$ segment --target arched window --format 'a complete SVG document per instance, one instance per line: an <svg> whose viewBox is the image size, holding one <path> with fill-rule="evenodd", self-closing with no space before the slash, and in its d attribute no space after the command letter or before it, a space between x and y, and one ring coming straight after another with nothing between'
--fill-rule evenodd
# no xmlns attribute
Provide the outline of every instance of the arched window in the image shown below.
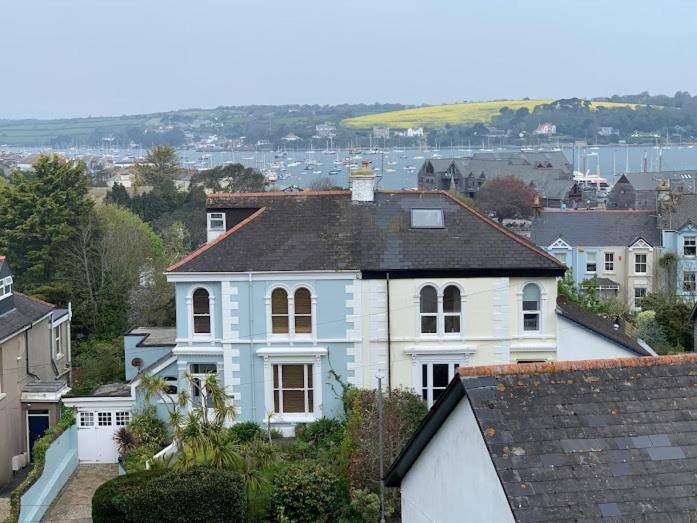
<svg viewBox="0 0 697 523"><path fill-rule="evenodd" d="M295 291L294 298L294 318L295 334L307 334L312 332L312 322L311 299L311 295L309 290L305 288L299 288Z"/></svg>
<svg viewBox="0 0 697 523"><path fill-rule="evenodd" d="M523 322L523 331L539 331L540 325L540 290L538 286L534 284L527 284L523 290L523 300L522 304Z"/></svg>
<svg viewBox="0 0 697 523"><path fill-rule="evenodd" d="M289 333L289 321L288 294L283 288L275 288L271 295L271 299L272 333L276 334L283 333Z"/></svg>
<svg viewBox="0 0 697 523"><path fill-rule="evenodd" d="M421 333L432 334L438 333L437 332L438 299L436 289L431 286L424 286L420 292L420 305L421 327Z"/></svg>
<svg viewBox="0 0 697 523"><path fill-rule="evenodd" d="M443 296L444 331L446 333L460 333L461 331L460 319L461 311L461 297L459 288L453 284L445 288Z"/></svg>
<svg viewBox="0 0 697 523"><path fill-rule="evenodd" d="M193 294L193 312L194 334L211 334L211 316L210 311L209 292L202 288L198 288Z"/></svg>

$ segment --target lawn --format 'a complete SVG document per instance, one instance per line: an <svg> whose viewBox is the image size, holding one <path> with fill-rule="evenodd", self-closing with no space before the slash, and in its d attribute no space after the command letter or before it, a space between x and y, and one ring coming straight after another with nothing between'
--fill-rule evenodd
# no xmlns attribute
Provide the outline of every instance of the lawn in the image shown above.
<svg viewBox="0 0 697 523"><path fill-rule="evenodd" d="M531 111L538 105L549 103L553 100L510 100L462 103L423 107L369 115L346 119L342 121L343 125L350 128L367 128L385 126L397 128L422 127L439 127L447 124L460 125L473 125L479 123L489 123L499 112L504 106L516 111L524 107ZM609 108L628 107L634 109L639 105L609 102L592 102L591 106L595 109L602 107Z"/></svg>

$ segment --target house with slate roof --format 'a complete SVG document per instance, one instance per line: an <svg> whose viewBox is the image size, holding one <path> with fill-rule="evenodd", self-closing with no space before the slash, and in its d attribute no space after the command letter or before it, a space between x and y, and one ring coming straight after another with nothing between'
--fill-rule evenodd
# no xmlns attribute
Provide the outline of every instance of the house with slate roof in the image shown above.
<svg viewBox="0 0 697 523"><path fill-rule="evenodd" d="M562 151L551 151L549 152L523 152L477 153L470 158L448 159L426 159L417 176L419 189L428 189L454 190L469 197L476 198L476 194L486 181L502 176L514 176L533 186L540 196L542 206L558 208L563 200L570 206L572 201L582 202L583 195L581 187L574 181L571 165Z"/></svg>
<svg viewBox="0 0 697 523"><path fill-rule="evenodd" d="M625 173L620 176L609 193L608 197L607 208L615 210L630 209L639 209L656 210L659 202L661 193L670 193L677 194L697 192L697 170L681 170L679 171L662 171L631 173Z"/></svg>
<svg viewBox="0 0 697 523"><path fill-rule="evenodd" d="M697 433L694 414L697 410L697 355L603 360L461 368L421 424L407 446L385 475L387 487L401 487L402 522L464 522L619 521L694 521L697 516L697 459Z"/></svg>
<svg viewBox="0 0 697 523"><path fill-rule="evenodd" d="M672 253L675 257L676 294L687 302L694 302L697 295L697 194L691 193L673 194L669 200L662 202L660 209L660 223L662 231L662 241L665 252Z"/></svg>
<svg viewBox="0 0 697 523"><path fill-rule="evenodd" d="M442 191L375 191L376 175L366 167L351 173L352 190L323 192L223 194L210 195L207 201L208 243L166 270L168 280L176 285L176 329L138 327L125 335L126 386L65 402L78 408L79 459L94 462L116 460L113 426L94 426L94 419L126 419L130 410L145 405L139 383L146 372L164 378L172 394L188 389L192 405L205 399L199 387L209 373L215 373L232 398L238 421L266 422L290 435L296 424L339 415L344 411L339 393L343 383L373 389L377 370L384 371L388 387L413 388L430 407L440 396L460 366L595 357L652 357L651 349L617 331L613 325L557 302L557 280L567 269L556 258ZM154 404L165 417L164 404Z"/></svg>
<svg viewBox="0 0 697 523"><path fill-rule="evenodd" d="M33 444L45 431L56 423L60 415L60 400L69 391L71 371L70 330L71 309L58 309L53 305L18 292L14 288L13 276L7 258L0 256L0 487L11 479L12 475L31 460L31 451Z"/></svg>
<svg viewBox="0 0 697 523"><path fill-rule="evenodd" d="M570 211L546 211L534 220L531 229L531 240L561 261L569 268L575 283L579 285L586 280L597 277L599 295L605 298L619 298L635 308L640 308L640 299L656 288L658 263L661 253L661 233L656 213L651 211L574 210Z"/></svg>

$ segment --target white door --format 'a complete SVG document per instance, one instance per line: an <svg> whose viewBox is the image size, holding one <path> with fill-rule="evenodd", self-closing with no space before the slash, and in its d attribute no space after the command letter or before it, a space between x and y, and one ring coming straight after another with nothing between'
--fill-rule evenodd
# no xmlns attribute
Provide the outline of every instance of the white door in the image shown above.
<svg viewBox="0 0 697 523"><path fill-rule="evenodd" d="M78 454L80 462L91 463L116 463L118 459L118 447L113 438L116 432L130 421L130 411L124 409L114 410L79 408L78 413Z"/></svg>

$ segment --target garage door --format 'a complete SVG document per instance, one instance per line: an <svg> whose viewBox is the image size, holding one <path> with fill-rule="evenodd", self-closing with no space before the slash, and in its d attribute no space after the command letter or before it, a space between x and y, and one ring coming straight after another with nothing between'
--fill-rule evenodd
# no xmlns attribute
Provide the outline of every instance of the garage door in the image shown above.
<svg viewBox="0 0 697 523"><path fill-rule="evenodd" d="M130 422L130 410L116 410L88 409L80 408L78 411L78 453L80 462L91 463L116 463L118 459L118 449L113 437L116 431Z"/></svg>

